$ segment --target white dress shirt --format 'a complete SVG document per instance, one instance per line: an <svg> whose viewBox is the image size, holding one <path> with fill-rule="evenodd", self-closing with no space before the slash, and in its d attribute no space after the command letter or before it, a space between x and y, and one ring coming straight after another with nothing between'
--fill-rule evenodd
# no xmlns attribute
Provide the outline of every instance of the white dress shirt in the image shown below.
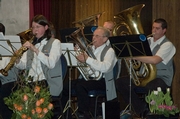
<svg viewBox="0 0 180 119"><path fill-rule="evenodd" d="M61 44L59 40L57 39L56 38L52 44L52 46L49 54L41 52L44 46L47 42L46 39L43 39L41 42L41 43L36 44L35 47L38 48L39 51L38 56L35 52L34 55L34 57L32 63L32 67L29 71L29 76L33 76L34 77L33 81L39 80L38 81L45 79L46 79L44 75L42 70L41 63L42 63L48 67L50 69L54 68L56 63L59 59L62 53L61 46ZM22 57L20 61L16 66L17 68L24 69L26 68L27 58L27 52L25 52Z"/></svg>
<svg viewBox="0 0 180 119"><path fill-rule="evenodd" d="M93 52L96 58L97 59L94 59L90 57L87 58L86 63L91 66L91 68L95 69L96 71L100 71L101 73L105 73L111 71L115 65L117 60L114 50L111 48L109 48L109 49L106 54L105 53L104 60L102 61L100 60L101 56L101 54L104 48L107 44L106 43L101 46L95 49L95 48L93 45L92 48Z"/></svg>
<svg viewBox="0 0 180 119"><path fill-rule="evenodd" d="M162 62L166 65L169 61L174 55L176 51L176 49L172 43L170 42L166 42L162 44L159 49L155 55L156 55L162 58L163 61ZM156 45L160 44L166 37L165 35L159 39L155 42L154 41L153 37L149 39L151 42L150 47L152 52L153 50L154 49Z"/></svg>

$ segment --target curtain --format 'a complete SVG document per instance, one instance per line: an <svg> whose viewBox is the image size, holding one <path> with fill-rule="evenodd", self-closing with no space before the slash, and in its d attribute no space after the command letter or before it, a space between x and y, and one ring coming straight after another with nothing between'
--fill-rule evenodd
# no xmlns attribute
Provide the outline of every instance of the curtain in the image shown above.
<svg viewBox="0 0 180 119"><path fill-rule="evenodd" d="M29 0L30 10L29 9L30 13L29 12L30 16L30 22L32 18L36 15L40 14L44 15L47 19L48 20L50 21L51 17L51 0Z"/></svg>

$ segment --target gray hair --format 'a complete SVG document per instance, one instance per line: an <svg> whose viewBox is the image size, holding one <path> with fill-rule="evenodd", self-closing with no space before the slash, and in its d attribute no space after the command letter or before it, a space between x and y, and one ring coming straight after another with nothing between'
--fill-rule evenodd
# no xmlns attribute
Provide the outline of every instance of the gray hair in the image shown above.
<svg viewBox="0 0 180 119"><path fill-rule="evenodd" d="M103 30L104 34L103 32L103 36L108 37L110 37L110 33L109 30L103 27L100 26L95 30L99 29Z"/></svg>

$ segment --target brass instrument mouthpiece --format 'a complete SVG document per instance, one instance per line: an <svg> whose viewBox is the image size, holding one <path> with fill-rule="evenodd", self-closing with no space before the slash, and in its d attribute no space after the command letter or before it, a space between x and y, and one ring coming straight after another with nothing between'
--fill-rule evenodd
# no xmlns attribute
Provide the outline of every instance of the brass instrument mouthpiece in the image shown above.
<svg viewBox="0 0 180 119"><path fill-rule="evenodd" d="M149 37L153 37L151 36L155 35L155 33L151 33L153 34L147 35L147 39Z"/></svg>

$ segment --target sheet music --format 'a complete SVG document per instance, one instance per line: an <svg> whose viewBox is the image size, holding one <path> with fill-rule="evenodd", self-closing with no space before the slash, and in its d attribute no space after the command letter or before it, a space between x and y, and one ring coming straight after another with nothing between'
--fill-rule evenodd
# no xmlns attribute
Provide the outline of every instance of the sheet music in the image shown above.
<svg viewBox="0 0 180 119"><path fill-rule="evenodd" d="M20 39L20 37L16 35L5 35L5 39L9 39L11 43L14 48L14 50L17 50L21 48L22 46Z"/></svg>
<svg viewBox="0 0 180 119"><path fill-rule="evenodd" d="M0 39L0 54L1 56L0 57L8 57L13 55L13 53L11 49L10 51L10 47L7 43L7 40L3 39Z"/></svg>
<svg viewBox="0 0 180 119"><path fill-rule="evenodd" d="M0 32L0 56L1 54L0 58L2 56L12 56L12 52L9 50L10 48L8 44L7 45L7 40L5 40L5 38L2 32Z"/></svg>
<svg viewBox="0 0 180 119"><path fill-rule="evenodd" d="M66 58L68 65L69 67L70 65L70 59L71 61L71 65L73 66L77 66L77 58L76 60L75 55L73 43L61 43L62 52ZM70 57L69 59L68 54L69 52Z"/></svg>
<svg viewBox="0 0 180 119"><path fill-rule="evenodd" d="M8 57L13 55L14 53L14 51L18 50L21 46L20 37L15 35L16 36L10 35L4 36L1 31L0 36L0 55L3 57Z"/></svg>

